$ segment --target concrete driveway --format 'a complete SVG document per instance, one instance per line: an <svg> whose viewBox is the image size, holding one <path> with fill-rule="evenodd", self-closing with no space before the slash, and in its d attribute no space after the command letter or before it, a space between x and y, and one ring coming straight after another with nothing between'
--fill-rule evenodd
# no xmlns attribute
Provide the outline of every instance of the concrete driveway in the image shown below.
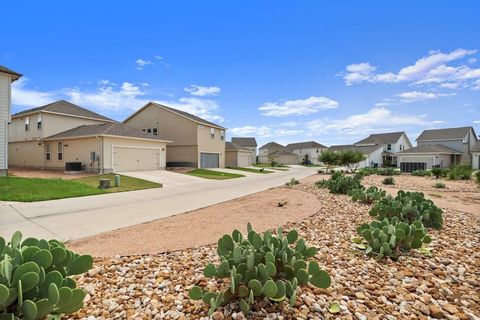
<svg viewBox="0 0 480 320"><path fill-rule="evenodd" d="M75 239L150 221L212 205L282 185L292 178L300 179L315 173L317 168L294 166L288 171L280 171L270 174L249 174L242 178L227 180L211 180L164 171L155 171L128 173L129 175L163 183L165 187L160 189L153 189L65 199L30 203L10 203L0 202L0 234L8 239L15 230L21 230L24 236L32 236L46 238L56 238L64 240Z"/></svg>

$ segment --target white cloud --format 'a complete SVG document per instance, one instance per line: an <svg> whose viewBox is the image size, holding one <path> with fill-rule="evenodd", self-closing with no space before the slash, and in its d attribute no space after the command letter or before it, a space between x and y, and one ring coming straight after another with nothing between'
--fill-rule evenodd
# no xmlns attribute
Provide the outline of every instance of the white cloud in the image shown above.
<svg viewBox="0 0 480 320"><path fill-rule="evenodd" d="M139 70L143 70L143 69L145 66L155 64L152 61L148 60L141 59L137 59L135 62L135 63L137 66L136 68Z"/></svg>
<svg viewBox="0 0 480 320"><path fill-rule="evenodd" d="M450 94L442 93L424 92L418 91L411 91L407 92L404 92L396 95L400 97L402 102L411 102L427 100L436 99L443 97L455 95L455 93L448 93Z"/></svg>
<svg viewBox="0 0 480 320"><path fill-rule="evenodd" d="M449 53L443 53L439 51L430 51L427 56L421 58L411 65L401 68L397 73L391 72L381 73L377 72L378 67L374 66L367 62L356 64L351 64L346 67L346 72L343 73L343 78L347 86L364 82L379 83L407 82L418 85L422 84L452 82L462 81L467 82L471 79L475 79L480 78L480 69L473 69L465 65L452 66L447 64L459 60L477 53L477 50L468 50L459 48Z"/></svg>
<svg viewBox="0 0 480 320"><path fill-rule="evenodd" d="M190 97L184 97L176 101L156 101L156 102L191 113L197 116L211 121L218 122L224 122L224 118L221 116L214 113L219 110L219 106L216 101L207 99L196 98Z"/></svg>
<svg viewBox="0 0 480 320"><path fill-rule="evenodd" d="M480 120L476 120L472 122L475 124L480 124Z"/></svg>
<svg viewBox="0 0 480 320"><path fill-rule="evenodd" d="M190 93L191 95L198 96L215 96L219 94L220 94L221 90L219 87L213 86L201 86L192 84L188 87L183 89L185 90L183 91Z"/></svg>
<svg viewBox="0 0 480 320"><path fill-rule="evenodd" d="M392 105L392 103L390 102L381 102L377 103L373 106L378 107L384 107Z"/></svg>
<svg viewBox="0 0 480 320"><path fill-rule="evenodd" d="M232 128L229 131L232 135L237 136L245 136L252 135L260 137L270 137L272 134L272 130L270 127L266 126L261 126L259 127L247 125L247 126Z"/></svg>
<svg viewBox="0 0 480 320"><path fill-rule="evenodd" d="M339 103L331 99L325 97L319 96L317 97L313 96L306 99L290 100L279 102L268 102L259 107L259 110L262 111L262 115L269 116L279 117L297 115L307 115L311 114L316 113L321 110L338 108Z"/></svg>
<svg viewBox="0 0 480 320"><path fill-rule="evenodd" d="M23 77L13 83L11 88L12 90L12 104L16 106L29 107L35 107L44 105L55 101L59 99L58 93L54 92L50 92L42 91L35 89L31 89L25 88L30 79Z"/></svg>

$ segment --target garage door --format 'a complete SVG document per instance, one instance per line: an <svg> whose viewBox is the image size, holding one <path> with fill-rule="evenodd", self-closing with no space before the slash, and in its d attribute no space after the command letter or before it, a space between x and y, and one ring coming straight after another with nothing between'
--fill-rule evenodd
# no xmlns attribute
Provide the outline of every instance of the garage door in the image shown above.
<svg viewBox="0 0 480 320"><path fill-rule="evenodd" d="M400 165L400 170L403 172L410 172L418 170L425 170L426 168L426 163L420 162L401 162Z"/></svg>
<svg viewBox="0 0 480 320"><path fill-rule="evenodd" d="M159 160L160 158L160 150L155 148L138 148L126 147L114 146L113 149L113 169L116 171L131 171L152 170L156 170L160 168Z"/></svg>
<svg viewBox="0 0 480 320"><path fill-rule="evenodd" d="M250 167L251 165L251 154L239 154L238 157L238 166L241 167Z"/></svg>
<svg viewBox="0 0 480 320"><path fill-rule="evenodd" d="M200 168L218 168L219 166L219 154L215 153L200 153Z"/></svg>

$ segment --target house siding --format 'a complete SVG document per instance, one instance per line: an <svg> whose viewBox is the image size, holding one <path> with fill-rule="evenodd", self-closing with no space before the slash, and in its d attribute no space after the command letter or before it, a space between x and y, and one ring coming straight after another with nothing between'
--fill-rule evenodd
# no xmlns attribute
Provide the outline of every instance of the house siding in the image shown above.
<svg viewBox="0 0 480 320"><path fill-rule="evenodd" d="M473 152L472 155L472 168L476 170L480 169L480 152Z"/></svg>
<svg viewBox="0 0 480 320"><path fill-rule="evenodd" d="M324 150L327 150L324 148L306 148L304 149L294 149L288 150L291 152L298 155L299 157L299 162L302 162L306 154L308 154L311 162L314 164L320 164L320 160L319 162L318 157Z"/></svg>
<svg viewBox="0 0 480 320"><path fill-rule="evenodd" d="M225 167L225 132L223 135L223 141L221 138L221 132L222 130L208 126L199 124L197 127L198 151L198 163L200 163L200 154L205 152L206 153L215 153L219 154L219 167L221 168ZM211 129L215 133L213 139L211 136Z"/></svg>
<svg viewBox="0 0 480 320"><path fill-rule="evenodd" d="M6 175L8 167L8 144L7 140L8 130L8 123L10 119L11 92L10 84L11 82L11 78L3 73L0 73L0 176Z"/></svg>
<svg viewBox="0 0 480 320"><path fill-rule="evenodd" d="M18 142L13 142L9 143L9 148L8 159L10 166L17 166L35 168L45 168L46 164L44 160L44 143L37 141L20 141Z"/></svg>

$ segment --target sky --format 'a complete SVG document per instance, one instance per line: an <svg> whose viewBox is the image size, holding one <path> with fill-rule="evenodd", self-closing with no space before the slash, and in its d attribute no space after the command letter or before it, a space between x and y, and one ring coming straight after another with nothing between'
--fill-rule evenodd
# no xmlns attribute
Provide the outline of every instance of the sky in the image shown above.
<svg viewBox="0 0 480 320"><path fill-rule="evenodd" d="M228 128L227 136L255 136L259 145L272 141L286 143L313 140L326 145L353 143L373 133L405 131L413 142L423 129L471 126L480 134L480 1L252 1L88 1L9 1L2 4L2 31L0 45L0 64L25 75L12 88L13 112L19 111L64 99L112 118L121 121L151 100L187 111Z"/></svg>

